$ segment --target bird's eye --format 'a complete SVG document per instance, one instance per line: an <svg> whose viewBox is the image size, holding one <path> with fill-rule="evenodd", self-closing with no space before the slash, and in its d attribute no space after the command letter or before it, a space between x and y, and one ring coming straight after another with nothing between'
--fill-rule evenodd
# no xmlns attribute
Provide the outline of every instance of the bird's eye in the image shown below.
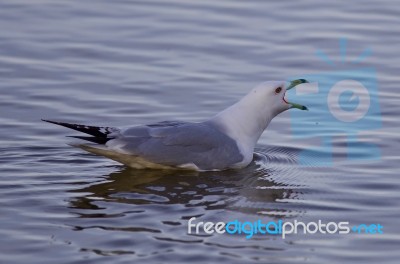
<svg viewBox="0 0 400 264"><path fill-rule="evenodd" d="M275 89L275 93L278 94L281 92L282 88L280 87L279 87Z"/></svg>

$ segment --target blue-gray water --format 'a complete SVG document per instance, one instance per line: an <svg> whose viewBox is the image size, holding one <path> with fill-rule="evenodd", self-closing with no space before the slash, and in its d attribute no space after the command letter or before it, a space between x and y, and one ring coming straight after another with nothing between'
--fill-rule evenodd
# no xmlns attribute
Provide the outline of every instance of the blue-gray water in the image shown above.
<svg viewBox="0 0 400 264"><path fill-rule="evenodd" d="M398 225L400 216L399 141L400 5L395 1L290 1L154 1L46 1L10 0L0 2L0 263L132 263L136 261L186 263L191 262L252 263L399 263L400 229ZM340 60L339 38L347 38L347 58L354 61L365 47L374 51L361 65L375 68L381 114L367 118L382 121L382 126L358 136L361 140L377 146L381 153L381 159L366 162L348 161L347 135L333 136L334 166L321 168L315 165L318 155L308 157L309 165L299 166L298 152L315 146L326 131L320 130L312 118L322 113L318 107L302 113L315 130L314 138L302 139L293 137L289 111L277 117L260 139L254 163L240 171L185 173L131 170L112 161L89 154L68 145L72 140L65 137L76 133L39 121L44 118L96 125L115 126L153 122L171 119L198 121L206 119L234 102L256 84L266 80L284 80L288 77L336 70L315 56L316 49L324 50L335 62ZM291 235L285 239L272 235L257 236L248 240L243 236L221 235L187 235L187 220L194 215L200 221L258 220L269 221L348 221L354 224L380 224L384 226L384 234L312 235ZM362 149L355 154L363 157Z"/></svg>

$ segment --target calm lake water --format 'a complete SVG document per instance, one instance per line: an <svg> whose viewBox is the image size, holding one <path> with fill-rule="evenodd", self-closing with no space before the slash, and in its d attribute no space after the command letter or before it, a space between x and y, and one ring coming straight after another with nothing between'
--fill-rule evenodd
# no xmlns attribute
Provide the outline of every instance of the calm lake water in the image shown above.
<svg viewBox="0 0 400 264"><path fill-rule="evenodd" d="M345 1L280 1L274 4L266 1L86 1L8 0L0 3L0 263L135 263L140 260L149 263L171 262L178 263L399 263L400 253L400 184L399 177L400 47L400 5L395 1L364 1L360 3ZM349 69L366 66L375 68L377 82L380 111L365 117L368 122L380 121L381 125L357 135L361 142L375 145L382 156L365 162L347 159L350 149L360 158L372 154L361 148L349 148L347 135L332 135L318 126L323 111L318 107L296 114L314 134L312 138L296 139L290 125L293 120L289 111L276 118L260 139L253 164L243 170L204 173L146 171L134 170L67 145L74 141L64 136L77 134L72 131L41 122L45 118L86 124L116 126L172 120L202 121L233 103L255 85L266 80L285 80L290 76L335 71L345 66ZM293 234L284 239L277 235L258 235L248 240L242 235L187 235L188 219L194 216L200 221L295 221L348 221L351 225L382 224L384 234ZM347 39L347 60L355 60L367 47L372 54L358 65L341 65L340 38ZM305 165L298 162L301 150L314 148L329 135L334 148L321 150L307 156ZM334 166L318 167L318 157L333 152ZM316 50L322 50L335 62L336 68L315 56Z"/></svg>

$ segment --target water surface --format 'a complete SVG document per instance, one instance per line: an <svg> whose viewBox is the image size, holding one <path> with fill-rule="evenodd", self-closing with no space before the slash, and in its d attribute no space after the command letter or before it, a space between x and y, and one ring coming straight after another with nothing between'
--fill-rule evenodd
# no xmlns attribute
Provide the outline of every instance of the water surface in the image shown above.
<svg viewBox="0 0 400 264"><path fill-rule="evenodd" d="M400 159L398 154L399 76L400 6L394 1L365 1L361 4L342 1L320 3L316 1L282 1L275 3L263 1L95 1L29 1L18 0L0 2L0 258L2 263L131 263L139 260L148 263L171 262L274 263L398 263L400 239L398 226L400 189L397 170ZM315 162L318 156L308 156L306 166L299 166L298 155L301 150L315 146L323 132L305 140L294 137L290 127L291 118L288 112L275 119L259 141L253 163L243 170L205 173L145 171L134 170L67 145L71 140L64 137L75 133L40 122L41 117L86 124L116 126L172 120L202 121L233 103L257 83L267 80L284 80L289 76L335 70L315 56L316 49L324 50L335 62L340 61L339 38L348 38L347 58L354 61L364 48L370 47L374 53L361 65L376 68L381 115L367 118L382 120L382 127L359 135L362 141L377 145L382 159L362 163L347 160L348 147L346 134L333 137L334 167L318 167ZM187 235L187 220L194 216L203 221L257 220L348 221L355 224L378 223L384 226L384 235L293 235L283 240L278 236L257 236L249 240L242 236L218 235ZM320 111L314 108L307 114L310 121Z"/></svg>

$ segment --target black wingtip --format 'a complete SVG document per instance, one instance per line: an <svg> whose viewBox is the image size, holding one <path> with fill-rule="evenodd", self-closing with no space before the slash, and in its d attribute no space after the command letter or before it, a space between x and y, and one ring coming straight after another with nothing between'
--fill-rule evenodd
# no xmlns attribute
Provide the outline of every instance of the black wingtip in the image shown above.
<svg viewBox="0 0 400 264"><path fill-rule="evenodd" d="M42 121L54 124L59 124L59 122L49 120L45 119L41 119L41 121Z"/></svg>
<svg viewBox="0 0 400 264"><path fill-rule="evenodd" d="M107 136L110 134L118 130L117 128L109 127L103 127L91 126L76 124L62 122L58 122L45 119L41 119L42 121L69 128L80 132L85 133L97 138L101 138L104 140L97 140L96 138L96 141L102 141L106 140L105 142L112 138L113 137ZM89 140L90 141L95 142L94 139L90 139L85 138L85 140Z"/></svg>
<svg viewBox="0 0 400 264"><path fill-rule="evenodd" d="M106 142L114 138L108 138L107 135L98 130L102 128L100 127L94 127L79 125L60 122L45 119L41 119L41 121L47 122L53 124L63 126L69 128L88 134L93 135L93 137L75 136L66 136L68 137L80 139L99 144L105 144ZM105 128L108 129L110 128Z"/></svg>
<svg viewBox="0 0 400 264"><path fill-rule="evenodd" d="M75 129L75 130L77 129L73 127L77 125L74 124L71 124L62 122L54 121L45 119L41 119L42 121L53 124L66 127L71 129Z"/></svg>

